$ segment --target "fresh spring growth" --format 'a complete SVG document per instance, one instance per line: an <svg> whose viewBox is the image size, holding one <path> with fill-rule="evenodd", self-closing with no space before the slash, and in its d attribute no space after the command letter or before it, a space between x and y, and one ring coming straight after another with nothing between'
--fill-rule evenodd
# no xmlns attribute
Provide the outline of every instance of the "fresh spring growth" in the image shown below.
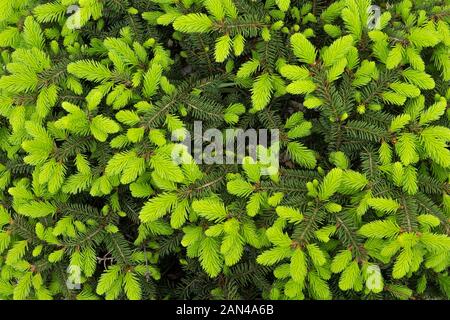
<svg viewBox="0 0 450 320"><path fill-rule="evenodd" d="M448 2L437 0L370 1L366 0L312 1L266 0L156 0L150 1L72 0L0 0L0 300L42 299L274 299L450 299L450 264L449 125L450 35Z"/></svg>

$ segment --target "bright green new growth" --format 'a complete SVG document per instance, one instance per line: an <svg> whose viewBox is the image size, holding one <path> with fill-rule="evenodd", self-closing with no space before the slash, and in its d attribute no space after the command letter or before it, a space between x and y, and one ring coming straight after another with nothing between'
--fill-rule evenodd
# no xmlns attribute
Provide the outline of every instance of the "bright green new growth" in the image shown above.
<svg viewBox="0 0 450 320"><path fill-rule="evenodd" d="M0 0L0 299L8 299L354 299L450 299L450 199L449 102L450 59L449 5L444 1L401 0L396 2L360 0L323 1L171 0L144 1L80 0L70 1ZM267 166L246 156L242 164L199 164L176 143L193 134L193 121L203 121L203 129L278 129L280 133L279 170L268 170ZM371 4L379 5L383 11L374 28L367 24ZM76 4L80 10L67 15L68 6ZM185 160L180 164L172 160L175 153Z"/></svg>

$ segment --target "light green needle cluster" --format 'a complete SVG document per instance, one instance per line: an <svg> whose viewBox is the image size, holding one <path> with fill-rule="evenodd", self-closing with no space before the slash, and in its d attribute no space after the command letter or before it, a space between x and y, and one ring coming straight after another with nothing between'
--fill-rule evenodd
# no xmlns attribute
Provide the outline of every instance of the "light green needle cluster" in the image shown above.
<svg viewBox="0 0 450 320"><path fill-rule="evenodd" d="M51 0L0 0L0 299L283 299L450 299L450 108L450 34L448 1L432 0L371 1L367 0L310 1L270 0ZM200 139L194 136L194 121L201 121L204 129L279 129L279 170L267 170L266 164L245 156L243 163L225 164L198 163L186 150L177 149L183 139ZM380 6L378 17L370 14L372 4ZM177 151L184 161L173 161Z"/></svg>

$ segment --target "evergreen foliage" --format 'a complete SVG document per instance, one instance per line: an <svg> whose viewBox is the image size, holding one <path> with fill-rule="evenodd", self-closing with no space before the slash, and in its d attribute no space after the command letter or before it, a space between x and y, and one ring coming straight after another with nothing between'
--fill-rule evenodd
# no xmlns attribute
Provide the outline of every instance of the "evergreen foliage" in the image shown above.
<svg viewBox="0 0 450 320"><path fill-rule="evenodd" d="M366 0L148 0L51 0L0 0L0 299L450 299L450 126L450 54L450 3L445 0L372 1ZM175 134L182 140L197 119L208 128L280 129L280 170L269 175L260 175L261 164L246 160L243 165L175 163L170 159L176 144L170 138ZM368 27L370 4L380 5L382 14L375 28ZM69 6L78 8L68 13Z"/></svg>

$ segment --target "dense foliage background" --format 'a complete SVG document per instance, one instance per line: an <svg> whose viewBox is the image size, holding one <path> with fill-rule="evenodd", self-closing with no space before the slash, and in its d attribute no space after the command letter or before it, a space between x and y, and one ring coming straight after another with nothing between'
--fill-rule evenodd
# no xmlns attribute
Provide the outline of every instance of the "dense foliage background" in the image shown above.
<svg viewBox="0 0 450 320"><path fill-rule="evenodd" d="M449 143L450 1L432 0L375 1L382 11L379 19L370 18L368 0L315 1L293 0L0 0L0 299L261 299L448 299L450 295L450 249ZM243 165L174 164L171 159L171 133L192 130L194 120L202 120L205 128L275 128L281 131L280 170L269 176L259 174L264 164L247 162Z"/></svg>

